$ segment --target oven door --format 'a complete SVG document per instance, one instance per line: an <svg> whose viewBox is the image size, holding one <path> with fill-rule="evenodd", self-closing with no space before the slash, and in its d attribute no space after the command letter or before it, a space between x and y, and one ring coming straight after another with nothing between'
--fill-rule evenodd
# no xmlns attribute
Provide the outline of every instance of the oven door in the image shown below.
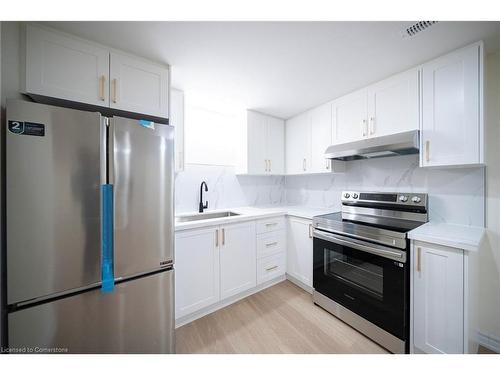
<svg viewBox="0 0 500 375"><path fill-rule="evenodd" d="M402 340L406 340L406 319L407 277L406 252L339 235L333 234L314 229L314 254L313 285L315 290L331 299Z"/></svg>

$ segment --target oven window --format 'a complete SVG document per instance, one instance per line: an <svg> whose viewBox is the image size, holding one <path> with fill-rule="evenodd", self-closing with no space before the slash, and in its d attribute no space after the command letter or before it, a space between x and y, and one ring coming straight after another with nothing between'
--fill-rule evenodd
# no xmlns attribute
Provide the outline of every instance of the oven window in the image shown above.
<svg viewBox="0 0 500 375"><path fill-rule="evenodd" d="M383 296L383 267L370 262L367 260L360 259L347 255L343 254L332 249L324 248L324 272L325 276L339 279L369 294L378 299L382 300Z"/></svg>

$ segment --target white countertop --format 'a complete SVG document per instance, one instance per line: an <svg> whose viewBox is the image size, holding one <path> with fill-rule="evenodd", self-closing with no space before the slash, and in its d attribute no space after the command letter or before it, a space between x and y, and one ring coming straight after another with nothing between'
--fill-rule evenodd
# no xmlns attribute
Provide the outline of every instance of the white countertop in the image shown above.
<svg viewBox="0 0 500 375"><path fill-rule="evenodd" d="M189 221L190 222L175 222L175 230L177 231L210 226L215 226L223 224L234 223L244 221L261 219L276 216L282 216L286 215L299 217L307 219L312 219L313 216L329 213L336 210L333 209L317 208L302 206L274 206L250 207L242 207L222 209L204 211L210 213L230 211L239 214L238 216L225 217L213 219ZM193 212L189 213L182 213L175 216L195 215L198 212Z"/></svg>
<svg viewBox="0 0 500 375"><path fill-rule="evenodd" d="M422 241L461 249L469 251L478 251L485 235L485 228L472 226L470 226L429 222L409 232L408 233L408 237L413 240Z"/></svg>

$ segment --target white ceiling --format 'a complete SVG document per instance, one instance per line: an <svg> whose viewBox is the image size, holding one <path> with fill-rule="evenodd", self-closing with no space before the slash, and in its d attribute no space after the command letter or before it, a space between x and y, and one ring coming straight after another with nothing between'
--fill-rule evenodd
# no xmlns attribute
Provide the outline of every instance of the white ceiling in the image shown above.
<svg viewBox="0 0 500 375"><path fill-rule="evenodd" d="M487 51L500 50L500 22L440 22L413 38L403 39L399 31L413 22L48 22L50 26L123 50L172 65L172 85L189 93L193 93L209 102L224 100L228 103L284 118L288 118L298 113L398 72L409 68L453 49L481 39L485 40Z"/></svg>

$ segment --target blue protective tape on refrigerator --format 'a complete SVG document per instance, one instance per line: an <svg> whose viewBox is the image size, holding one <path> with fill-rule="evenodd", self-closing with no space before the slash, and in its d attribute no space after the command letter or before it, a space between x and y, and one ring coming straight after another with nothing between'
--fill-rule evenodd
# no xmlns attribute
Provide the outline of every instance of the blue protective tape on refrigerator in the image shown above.
<svg viewBox="0 0 500 375"><path fill-rule="evenodd" d="M113 257L113 185L109 184L101 184L102 208L102 238L101 271L102 286L101 287L102 292L107 293L112 292L114 288Z"/></svg>

